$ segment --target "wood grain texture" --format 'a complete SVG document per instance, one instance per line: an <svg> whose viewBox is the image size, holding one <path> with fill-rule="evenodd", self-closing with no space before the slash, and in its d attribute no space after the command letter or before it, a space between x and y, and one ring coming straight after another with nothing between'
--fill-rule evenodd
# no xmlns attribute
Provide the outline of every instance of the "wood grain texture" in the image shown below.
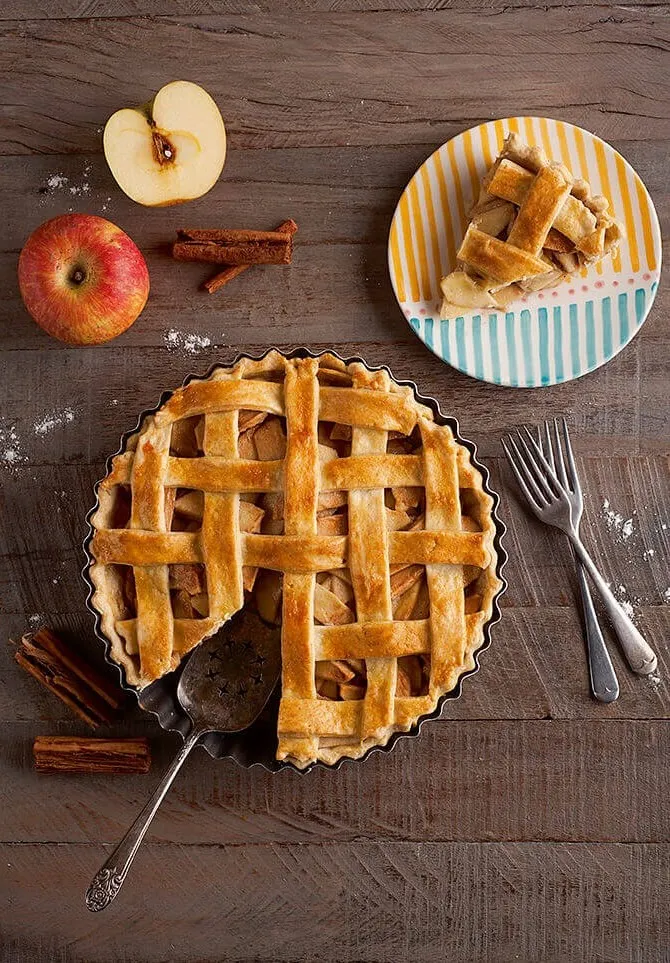
<svg viewBox="0 0 670 963"><path fill-rule="evenodd" d="M516 97L516 111L571 119L576 111L583 125L600 133L606 120L608 138L661 139L669 115L666 76L668 19L641 8L616 17L602 16L602 7L575 5L568 9L537 7L497 9L452 9L430 13L382 11L368 13L362 21L356 13L267 12L260 16L178 16L159 18L29 21L7 24L0 54L0 70L6 74L3 153L92 151L98 143L97 129L118 106L148 99L162 82L172 79L171 69L157 68L151 57L136 57L136 49L160 51L161 65L179 62L185 48L201 82L223 108L233 146L272 148L423 143L429 125L437 145L470 124L508 115L511 89L522 77L522 89ZM624 84L620 63L622 49L639 54ZM86 51L86 72L75 76L70 69L73 51ZM572 77L589 76L589 83L566 90L566 60ZM514 51L514 57L498 58L501 50ZM30 83L30 103L22 94Z"/></svg>
<svg viewBox="0 0 670 963"><path fill-rule="evenodd" d="M196 753L153 822L152 838L169 842L226 844L377 839L449 841L453 840L596 841L664 842L670 833L670 811L665 803L670 791L670 772L664 763L670 750L670 721L589 721L589 723L554 721L451 721L425 726L419 739L401 741L391 754L373 754L364 766L350 764L335 772L319 769L304 776L288 771L277 774L239 768L230 760L215 762L202 750ZM152 746L153 777L43 776L33 771L30 762L35 724L7 724L1 739L6 768L0 791L3 815L0 837L3 842L115 842L135 818L177 745L176 736ZM21 797L34 800L30 809L10 804ZM69 726L60 726L56 735L68 735ZM48 734L44 726L37 725L38 734Z"/></svg>
<svg viewBox="0 0 670 963"><path fill-rule="evenodd" d="M0 464L0 955L2 963L152 963L156 961L347 961L439 963L665 963L669 960L670 622L670 394L668 390L670 289L662 282L653 313L628 348L602 369L574 383L541 391L495 389L448 369L416 340L398 310L388 280L385 245L391 216L404 185L428 154L448 138L482 120L520 113L552 115L592 129L630 160L653 195L669 255L670 5L653 0L622 5L576 0L253 0L6 0L0 11L0 195L4 228L0 248L0 451L14 444L20 461ZM84 603L81 544L94 483L136 415L191 372L274 344L336 350L389 366L455 415L489 466L509 531L504 616L476 675L419 738L334 773L268 775L194 752L161 811L118 902L104 914L91 916L82 905L86 883L144 803L177 743L136 708L101 735L150 736L155 763L148 777L38 776L31 767L30 748L36 734L84 734L84 726L15 664L10 639L45 619L98 664L105 666ZM659 678L649 681L630 674L613 643L622 698L607 707L590 698L574 575L563 538L541 527L519 501L498 441L503 429L561 414L569 417L587 499L583 536L619 596L633 603L637 622L659 654ZM15 284L18 254L29 233L44 220L70 210L101 214L128 231L146 255L152 282L151 300L138 322L118 340L94 349L72 349L47 338L25 313ZM222 183L186 208L148 210L134 204L117 189L101 154L101 129L112 110L143 100L178 73L205 86L221 105L230 140ZM210 268L172 262L166 245L183 224L267 229L290 216L300 225L291 267L255 267L212 298L198 289ZM170 329L210 340L198 354L168 347ZM607 522L604 499L634 529L627 540ZM68 408L74 417L42 432L35 427ZM49 187L55 173L68 182Z"/></svg>
<svg viewBox="0 0 670 963"><path fill-rule="evenodd" d="M29 959L35 963L83 963L137 959L140 946L144 963L177 960L211 963L265 960L385 963L409 959L422 963L443 963L444 959L506 963L541 959L550 963L665 961L670 932L668 913L670 867L667 848L651 844L388 843L366 842L350 843L233 847L145 845L123 894L107 912L92 917L84 908L80 880L89 878L100 863L99 845L1 845L0 856L13 894L2 919L9 961ZM40 901L40 934L34 930L34 898ZM62 919L68 918L68 934L63 933ZM60 880L55 892L50 881Z"/></svg>

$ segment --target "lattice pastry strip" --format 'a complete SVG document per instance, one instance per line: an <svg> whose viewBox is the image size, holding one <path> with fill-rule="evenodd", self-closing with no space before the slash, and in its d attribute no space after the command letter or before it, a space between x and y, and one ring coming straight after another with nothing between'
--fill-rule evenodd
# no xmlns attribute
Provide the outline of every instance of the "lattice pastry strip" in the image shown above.
<svg viewBox="0 0 670 963"><path fill-rule="evenodd" d="M282 694L278 723L278 756L302 766L318 758L331 763L345 754L356 757L431 710L471 663L499 584L495 574L491 501L467 452L444 426L434 425L431 413L383 372L373 373L358 363L346 366L332 358L287 360L274 351L260 362L246 361L179 389L131 438L100 487L92 545L94 598L115 657L124 665L129 681L142 686L176 666L182 656L258 592L260 614L282 600ZM134 573L135 611L128 610L118 566ZM121 492L131 492L128 521L115 523Z"/></svg>

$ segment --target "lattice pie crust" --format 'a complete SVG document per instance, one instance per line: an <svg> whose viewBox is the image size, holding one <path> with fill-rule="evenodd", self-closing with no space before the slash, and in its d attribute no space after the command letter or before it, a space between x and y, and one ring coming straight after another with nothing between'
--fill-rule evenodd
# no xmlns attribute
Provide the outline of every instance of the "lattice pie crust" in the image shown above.
<svg viewBox="0 0 670 963"><path fill-rule="evenodd" d="M245 604L255 605L263 619L282 624L282 692L278 723L278 757L302 767L318 759L332 764L342 756L357 757L435 709L440 696L454 687L460 675L472 668L500 584L495 574L493 506L466 448L456 442L449 427L435 424L432 413L384 371L372 372L360 363L347 364L330 355L289 359L274 350L261 360L246 359L178 389L132 436L100 485L91 546L93 599L114 659L123 666L128 683L142 687L177 667L182 657Z"/></svg>

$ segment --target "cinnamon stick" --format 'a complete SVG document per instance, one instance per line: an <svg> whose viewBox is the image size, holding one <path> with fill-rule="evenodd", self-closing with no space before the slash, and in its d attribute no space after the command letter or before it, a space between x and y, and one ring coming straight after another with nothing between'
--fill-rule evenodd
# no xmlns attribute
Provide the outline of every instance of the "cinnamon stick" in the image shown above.
<svg viewBox="0 0 670 963"><path fill-rule="evenodd" d="M227 268L213 276L213 277L203 285L210 295L215 293L228 283L248 269L253 265L246 264ZM294 220L288 219L277 226L276 231L282 233L293 235L297 232L298 226Z"/></svg>
<svg viewBox="0 0 670 963"><path fill-rule="evenodd" d="M201 261L231 265L270 264L287 264L291 262L292 248L292 235L275 231L187 229L177 231L177 241L173 246L173 257L178 260L191 261Z"/></svg>
<svg viewBox="0 0 670 963"><path fill-rule="evenodd" d="M101 724L107 724L114 720L126 697L120 686L112 682L86 662L49 628L43 627L34 633L27 633L21 639L15 655L16 662L72 709L75 714L94 728Z"/></svg>
<svg viewBox="0 0 670 963"><path fill-rule="evenodd" d="M149 744L146 738L116 738L104 739L85 737L53 736L39 736L34 740L33 751L35 770L43 772L92 773L146 773L150 770L151 760Z"/></svg>

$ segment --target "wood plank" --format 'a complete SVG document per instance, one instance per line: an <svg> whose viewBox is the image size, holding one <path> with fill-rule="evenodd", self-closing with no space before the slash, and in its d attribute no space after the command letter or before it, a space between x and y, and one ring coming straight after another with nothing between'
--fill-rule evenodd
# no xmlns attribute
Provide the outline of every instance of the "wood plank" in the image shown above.
<svg viewBox="0 0 670 963"><path fill-rule="evenodd" d="M159 812L151 830L151 840L225 845L254 842L352 841L360 838L425 840L598 841L665 842L670 834L670 812L666 804L670 787L670 721L607 721L454 721L425 726L419 738L400 741L390 754L374 753L364 764L348 763L337 773L320 769L303 776L289 771L274 775L258 769L243 770L230 760L214 761L203 751L196 752ZM57 733L32 724L8 723L1 734L3 766L0 794L3 816L0 837L4 842L116 842L135 818L176 749L177 737L152 741L154 765L151 776L53 776L34 773L29 759L34 734L70 734L69 726L59 725ZM30 800L30 805L16 805L16 800Z"/></svg>
<svg viewBox="0 0 670 963"><path fill-rule="evenodd" d="M30 3L24 0L6 0L0 13L0 20L81 19L167 16L174 19L174 3L168 0L46 0ZM309 0L309 11L365 14L390 11L431 13L442 8L476 10L489 14L512 8L526 8L534 6L526 0L416 0ZM203 17L215 13L256 15L254 14L276 11L276 0L215 0L189 0L188 11L190 16L197 15ZM666 5L655 0L637 0L626 5L626 12L635 12L646 7L661 8ZM541 6L567 8L579 5L584 0L545 0ZM305 13L305 0L283 0L283 9Z"/></svg>
<svg viewBox="0 0 670 963"><path fill-rule="evenodd" d="M357 843L303 846L254 845L230 848L145 844L121 893L111 908L92 917L82 906L83 889L102 859L99 845L61 846L1 846L0 857L7 866L2 892L4 941L11 963L143 961L273 961L367 961L373 963L412 959L420 963L466 962L507 963L511 960L541 960L552 963L663 961L670 941L668 848L658 845L471 843Z"/></svg>
<svg viewBox="0 0 670 963"><path fill-rule="evenodd" d="M0 583L5 613L40 613L52 615L76 612L83 596L78 574L84 559L81 547L86 531L85 516L94 503L93 483L105 473L99 451L91 464L67 464L86 457L83 446L106 445L109 452L117 449L119 426L108 425L106 442L100 426L94 439L91 423L84 422L77 436L75 427L66 426L60 438L62 460L51 465L34 465L28 462L13 471L1 470ZM582 534L605 578L635 607L667 604L668 577L667 560L670 553L670 499L667 458L583 458L579 459L580 476L588 499ZM562 534L542 525L527 509L504 459L486 454L486 447L499 450L499 429L472 434L463 423L463 431L474 438L491 473L493 490L502 493L501 515L509 529L505 541L510 560L506 573L510 588L503 602L507 606L574 606L574 567ZM31 448L31 439L17 427L17 433L28 440L20 447L26 459L45 454L39 441ZM589 435L575 432L575 446L579 452L590 445ZM33 487L43 493L37 501L25 496ZM612 444L612 439L599 438L603 449ZM630 536L621 524L629 520Z"/></svg>
<svg viewBox="0 0 670 963"><path fill-rule="evenodd" d="M601 6L571 6L568 30L564 10L540 5L525 9L488 10L435 10L431 14L382 11L368 14L361 30L357 14L268 12L260 19L234 15L154 19L40 20L9 24L0 43L0 70L6 75L3 153L94 151L100 127L115 108L147 99L156 89L155 57L166 63L180 62L185 48L201 82L222 106L232 140L240 148L425 142L427 123L439 143L468 123L509 114L512 77L518 82L518 68L499 56L500 49L513 49L522 68L527 113L579 119L581 125L601 132L605 116L608 136L656 141L667 136L668 104L658 80L666 69L667 20L639 9L618 17L603 17ZM619 55L622 49L635 51L635 87L621 83ZM72 73L72 61L85 57L86 72ZM569 83L569 77L589 76L589 84ZM570 58L571 74L565 75L566 58ZM599 44L590 42L595 29Z"/></svg>
<svg viewBox="0 0 670 963"><path fill-rule="evenodd" d="M590 697L582 628L576 605L569 607L505 608L503 621L494 628L492 646L480 656L480 674L465 682L461 699L449 702L443 712L444 719L469 720L559 719L564 720L641 719L670 719L670 671L666 642L670 629L670 608L644 608L635 613L638 624L660 657L659 675L650 681L630 673L614 641L609 645L620 680L621 698L607 707ZM72 713L51 694L42 688L13 661L13 645L0 647L0 722L23 722L50 727L74 724ZM103 647L93 635L93 618L83 610L83 590L73 587L73 613L50 616L50 621L83 656L116 679L116 671L103 662ZM157 733L150 716L141 715L130 700L122 719L112 730L117 735L141 734L143 726ZM32 626L25 614L0 617L0 639L16 639Z"/></svg>
<svg viewBox="0 0 670 963"><path fill-rule="evenodd" d="M209 338L213 344L231 349L244 342L262 346L289 342L325 344L352 341L415 344L415 338L399 310L388 281L386 245L389 220L403 188L415 170L440 143L434 142L397 148L291 149L272 151L231 149L222 182L206 197L187 205L149 212L120 193L101 155L14 157L6 159L0 171L0 194L6 201L7 230L0 251L0 283L7 292L0 307L5 349L30 348L85 356L83 349L73 351L45 335L31 320L22 305L16 283L16 258L29 233L45 220L71 210L100 214L119 223L137 242L147 258L153 286L148 306L133 327L118 340L92 350L98 354L123 346L164 345L167 332L174 328ZM300 223L291 267L256 267L214 297L202 292L201 283L212 274L211 266L173 262L166 247L186 221L205 226L268 227L290 215ZM651 191L663 220L670 218L670 195L663 165L653 160L670 150L670 136L657 153L638 143L614 142L638 169ZM670 295L663 286L650 318L637 338L668 341L663 317L670 309ZM57 173L69 180L59 189L48 189L49 179ZM521 391L519 396L529 398L539 393Z"/></svg>

